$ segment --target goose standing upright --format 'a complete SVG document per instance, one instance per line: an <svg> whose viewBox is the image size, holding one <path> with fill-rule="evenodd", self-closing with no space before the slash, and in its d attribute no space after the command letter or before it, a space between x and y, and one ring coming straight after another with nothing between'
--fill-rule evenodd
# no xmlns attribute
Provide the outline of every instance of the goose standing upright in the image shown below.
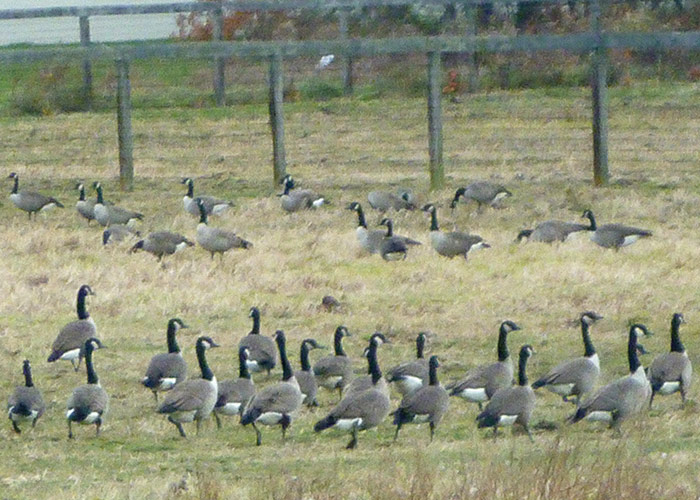
<svg viewBox="0 0 700 500"><path fill-rule="evenodd" d="M589 327L603 317L592 311L588 311L581 314L580 319L582 338L584 346L584 355L561 363L556 366L532 385L533 389L544 387L550 391L562 397L565 402L573 402L578 406L582 396L591 391L595 385L600 373L600 364L598 355L590 338ZM575 396L575 401L568 399Z"/></svg>
<svg viewBox="0 0 700 500"><path fill-rule="evenodd" d="M301 369L294 372L296 378L303 396L303 404L309 407L314 407L319 406L316 396L318 387L314 373L313 373L309 359L309 354L310 350L324 348L320 345L314 339L308 338L302 341L300 352L300 359Z"/></svg>
<svg viewBox="0 0 700 500"><path fill-rule="evenodd" d="M387 227L387 231L380 246L380 253L384 260L397 260L400 258L405 259L407 252L409 246L421 245L420 242L404 236L395 235L393 232L393 221L389 218L384 218L379 224Z"/></svg>
<svg viewBox="0 0 700 500"><path fill-rule="evenodd" d="M458 396L470 402L476 402L481 410L483 403L491 399L497 390L508 387L512 385L514 370L513 365L507 345L507 337L509 332L522 329L512 321L506 320L500 325L497 349L498 349L498 359L495 363L479 366L467 373L465 378L448 386L451 396Z"/></svg>
<svg viewBox="0 0 700 500"><path fill-rule="evenodd" d="M427 204L421 209L425 212L429 213L431 217L430 233L431 243L436 252L440 255L450 258L457 256L463 256L466 261L469 252L476 249L487 248L491 247L480 236L458 231L448 232L444 232L440 231L438 223L436 207L432 204Z"/></svg>
<svg viewBox="0 0 700 500"><path fill-rule="evenodd" d="M657 356L653 361L649 369L648 377L651 383L652 393L649 404L650 408L656 394L667 395L680 392L682 403L685 407L687 392L692 382L692 365L685 348L680 338L679 329L681 324L685 322L683 315L679 313L675 313L672 318L671 325L671 343L670 352Z"/></svg>
<svg viewBox="0 0 700 500"><path fill-rule="evenodd" d="M424 358L424 351L427 335L425 332L420 332L416 338L416 359L401 364L388 371L386 379L390 384L393 383L398 391L404 398L424 386L428 380L429 371L428 360Z"/></svg>
<svg viewBox="0 0 700 500"><path fill-rule="evenodd" d="M375 389L380 391L389 396L389 389L385 378L382 376L376 381L373 374L374 364L378 365L378 361L375 353L375 358L371 362L368 356L368 366L367 375L360 376L353 379L343 390L343 397L349 396L350 394L363 392L369 389ZM375 332L370 338L369 345L365 350L365 355L370 348L377 348L385 343L391 343L381 332Z"/></svg>
<svg viewBox="0 0 700 500"><path fill-rule="evenodd" d="M34 386L32 377L31 368L29 360L24 360L23 365L23 373L25 380L24 386L17 386L12 394L9 398L7 403L8 417L11 422L13 430L19 434L21 430L18 424L24 421L31 421L32 428L34 428L38 419L42 416L45 410L45 404L41 392Z"/></svg>
<svg viewBox="0 0 700 500"><path fill-rule="evenodd" d="M614 248L617 252L621 247L631 245L639 239L652 236L650 231L620 224L606 224L598 226L595 218L591 210L585 210L582 217L589 219L590 223L588 230L592 232L590 239L601 247L608 248Z"/></svg>
<svg viewBox="0 0 700 500"><path fill-rule="evenodd" d="M433 355L429 361L429 380L428 385L423 386L405 396L402 400L397 410L392 413L394 417L393 423L397 426L394 438L395 442L403 424L412 423L418 424L428 422L430 430L430 441L432 442L436 428L449 406L449 396L447 392L439 383L437 373L439 362L437 356Z"/></svg>
<svg viewBox="0 0 700 500"><path fill-rule="evenodd" d="M536 404L536 397L532 388L529 384L526 372L527 361L534 353L533 347L525 345L520 349L518 380L517 385L500 389L495 393L483 411L476 417L478 428L493 427L495 438L499 426L509 426L517 423L523 427L531 441L534 441L529 426L529 421Z"/></svg>
<svg viewBox="0 0 700 500"><path fill-rule="evenodd" d="M104 348L99 339L93 337L86 340L84 345L85 361L87 377L87 384L75 388L68 400L66 417L68 425L68 438L73 439L72 423L87 424L96 424L96 435L99 436L103 418L107 414L109 403L109 398L106 392L101 386L99 379L93 365L93 352L99 348Z"/></svg>
<svg viewBox="0 0 700 500"><path fill-rule="evenodd" d="M198 201L201 200L204 204L207 215L220 215L234 205L232 201L228 201L206 195L200 195L194 198L194 179L187 177L182 179L181 184L187 185L187 192L183 199L184 208L187 213L198 216L200 212L198 205Z"/></svg>
<svg viewBox="0 0 700 500"><path fill-rule="evenodd" d="M13 188L9 197L15 206L21 210L26 211L31 221L31 215L36 213L54 207L64 208L64 205L60 203L57 199L43 195L39 193L32 191L19 190L19 176L14 171L7 177L14 180Z"/></svg>
<svg viewBox="0 0 700 500"><path fill-rule="evenodd" d="M347 209L355 211L358 217L358 225L356 229L356 235L361 247L371 254L379 253L386 234L384 230L368 230L364 212L361 205L357 202L353 202L348 205Z"/></svg>
<svg viewBox="0 0 700 500"><path fill-rule="evenodd" d="M200 211L200 220L197 227L196 241L202 248L211 253L212 260L217 252L223 259L223 253L234 248L248 249L252 247L252 243L238 236L234 232L216 228L212 228L208 226L208 218L204 204L200 199L197 203Z"/></svg>
<svg viewBox="0 0 700 500"><path fill-rule="evenodd" d="M200 336L196 342L196 353L201 373L201 378L187 380L175 385L157 410L158 413L168 415L168 421L175 425L181 437L187 438L182 423L196 421L196 429L199 434L201 421L209 417L213 410L217 401L218 387L216 379L206 360L206 349L219 347L210 336Z"/></svg>
<svg viewBox="0 0 700 500"><path fill-rule="evenodd" d="M98 195L94 207L94 214L95 218L104 228L113 224L128 224L133 221L143 219L143 214L114 205L106 204L103 197L103 189L100 182L96 181L92 185Z"/></svg>
<svg viewBox="0 0 700 500"><path fill-rule="evenodd" d="M253 322L252 328L248 335L242 338L238 345L239 348L244 347L248 350L247 361L248 370L254 373L266 371L269 378L272 369L276 366L277 360L277 348L275 343L272 339L260 334L260 310L256 307L250 307L249 316Z"/></svg>
<svg viewBox="0 0 700 500"><path fill-rule="evenodd" d="M185 380L187 373L187 365L182 355L176 339L176 335L180 328L184 329L188 327L180 318L173 318L168 321L167 332L167 340L168 352L155 355L151 359L142 382L143 385L152 391L156 402L158 402L158 391L169 391L176 385Z"/></svg>
<svg viewBox="0 0 700 500"><path fill-rule="evenodd" d="M96 203L96 199L86 199L84 184L79 182L76 186L76 188L79 192L79 198L76 204L76 209L80 216L86 219L90 226L91 221L95 219L94 214L94 207Z"/></svg>
<svg viewBox="0 0 700 500"><path fill-rule="evenodd" d="M570 423L575 423L585 418L589 420L606 422L619 433L622 422L647 408L652 394L652 389L643 367L640 362L637 355L639 330L646 335L650 334L643 324L633 324L629 329L627 354L629 367L629 374L612 382L601 388L579 406L575 414L569 418Z"/></svg>
<svg viewBox="0 0 700 500"><path fill-rule="evenodd" d="M49 363L59 359L63 360L67 360L71 362L75 371L78 371L84 352L85 341L90 338L97 336L97 331L95 323L86 308L86 297L95 294L89 285L83 285L78 289L77 300L77 310L78 320L68 323L61 329L52 346L52 351L47 360Z"/></svg>
<svg viewBox="0 0 700 500"><path fill-rule="evenodd" d="M286 344L284 332L278 329L275 334L275 340L278 346L280 359L283 371L282 381L266 387L256 394L250 402L241 418L241 425L252 424L256 434L256 445L260 446L262 442L262 435L255 423L266 425L280 425L282 430L282 440L286 438L286 429L290 426L295 415L301 406L303 398L300 388L286 354Z"/></svg>
<svg viewBox="0 0 700 500"><path fill-rule="evenodd" d="M353 392L348 394L331 410L327 416L314 425L314 432L320 432L331 427L335 427L341 430L352 432L352 439L345 448L354 449L357 444L358 431L375 427L381 423L388 414L390 407L390 401L387 393L376 386L383 378L377 359L378 342L371 342L369 347L365 352L370 368L373 385L368 389L361 392Z"/></svg>
<svg viewBox="0 0 700 500"><path fill-rule="evenodd" d="M336 328L334 335L334 355L323 357L316 362L313 367L313 371L319 385L329 390L337 390L341 399L344 388L354 379L354 374L351 360L346 354L343 348L342 342L344 337L352 336L345 326L341 325Z"/></svg>
<svg viewBox="0 0 700 500"><path fill-rule="evenodd" d="M219 429L221 426L219 415L233 416L234 415L242 415L246 406L255 394L255 386L248 370L247 362L248 350L245 346L238 349L239 372L239 377L236 379L219 382L218 387L218 398L215 407L214 414Z"/></svg>

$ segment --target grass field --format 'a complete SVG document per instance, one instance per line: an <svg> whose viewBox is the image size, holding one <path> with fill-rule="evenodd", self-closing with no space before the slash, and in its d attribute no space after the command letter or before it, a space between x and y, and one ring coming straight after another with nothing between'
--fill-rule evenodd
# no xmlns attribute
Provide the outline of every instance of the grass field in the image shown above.
<svg viewBox="0 0 700 500"><path fill-rule="evenodd" d="M576 317L589 308L606 316L591 333L601 356L604 383L624 373L627 324L641 320L658 334L644 343L653 354L667 350L670 315L681 310L689 323L681 331L692 360L697 361L700 260L697 231L700 214L700 87L696 84L641 84L611 90L610 141L611 186L597 189L591 187L590 101L587 89L545 90L475 95L457 103L444 102L447 189L428 193L426 108L424 99L346 100L286 105L288 170L305 185L325 193L334 204L321 211L284 215L271 185L271 146L264 104L215 109L139 109L134 112L136 188L132 193L117 192L116 118L112 113L70 114L39 118L0 118L0 161L6 173L19 172L22 187L52 193L68 207L45 214L32 223L3 196L1 211L0 393L4 398L21 379L21 360L29 358L49 409L35 429L14 436L7 421L1 435L0 498L248 498L252 499L411 498L692 498L697 496L700 435L696 389L684 411L679 409L680 397L658 398L653 412L625 425L622 439L586 422L570 427L561 424L572 409L547 392L539 395L534 423L556 424L557 430L535 432L535 443L507 431L495 441L475 427L476 408L455 399L434 443L428 446L428 428L407 427L394 445L390 423L361 436L356 452L343 450L347 437L331 430L315 436L311 428L336 399L322 392L320 410L302 412L284 445L277 429L264 431L263 447L255 448L253 431L229 419L218 433L212 421L186 441L155 411L151 394L138 383L152 354L164 351L166 320L181 316L192 328L179 335L191 373L195 373L194 339L205 332L223 346L209 354L212 367L219 380L236 376L236 342L249 331L248 307L261 307L263 334L285 329L296 365L300 340L312 336L330 347L333 328L344 323L354 335L345 344L359 371L365 369L360 355L371 332L387 332L394 344L380 348L380 363L386 368L413 356L415 333L427 329L437 334L429 349L442 358L441 381L451 381L471 367L494 359L497 328L502 319L512 319L524 328L510 337L511 352L528 342L538 351L530 366L531 378L582 350ZM181 176L196 176L196 190L235 199L236 208L211 224L236 230L256 245L250 251L232 253L214 262L198 247L174 256L163 270L149 254L127 255L127 246L102 249L99 228L87 226L74 211L75 181L102 180L107 198L147 214L141 230L173 229L194 238L196 220L183 214ZM493 245L465 261L440 259L428 245L428 220L419 212L395 214L396 231L424 241L404 262L388 263L358 251L354 215L343 207L374 189L400 186L412 187L422 201L436 201L443 228L470 229ZM97 292L88 305L108 349L95 354L95 365L112 404L100 438L92 428L79 428L75 441L68 441L64 409L69 392L86 378L65 363L46 364L50 346L61 325L74 318L75 292L85 282ZM562 245L513 244L518 230L550 217L577 221L584 208L592 208L600 222L622 222L651 229L655 236L618 252L604 251L583 237ZM465 206L452 215L447 204L454 189L474 179L498 180L514 191L504 208L479 215ZM326 313L317 307L327 293L343 302L342 312Z"/></svg>

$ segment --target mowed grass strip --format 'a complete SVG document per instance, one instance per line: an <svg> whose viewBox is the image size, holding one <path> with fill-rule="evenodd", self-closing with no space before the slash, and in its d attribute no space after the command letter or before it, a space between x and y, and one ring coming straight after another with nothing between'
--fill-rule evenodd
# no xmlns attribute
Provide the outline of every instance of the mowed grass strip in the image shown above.
<svg viewBox="0 0 700 500"><path fill-rule="evenodd" d="M366 370L361 354L372 331L384 331L394 342L379 349L383 369L414 356L415 335L424 329L436 333L428 352L440 355L442 383L461 377L470 367L495 360L498 324L509 318L524 328L510 336L511 353L527 342L537 351L528 368L532 380L564 358L582 354L578 314L592 308L606 317L591 329L601 358L603 383L626 373L626 330L630 321L645 322L657 335L643 342L653 355L668 350L671 313L685 313L682 337L693 361L700 351L698 306L700 274L697 229L700 218L700 121L697 85L611 88L610 161L613 184L596 190L591 185L590 101L588 89L484 94L444 103L447 189L428 193L426 102L420 99L289 104L286 108L288 169L302 185L324 193L333 204L320 211L284 214L271 181L271 147L265 106L235 106L216 114L190 109L134 111L136 190L130 194L117 191L116 116L105 113L0 119L0 162L7 173L19 172L21 188L51 193L67 205L30 221L4 195L0 209L0 373L0 393L4 399L21 379L21 361L28 357L48 408L36 428L14 436L8 423L1 433L3 497L70 498L347 498L595 498L686 497L697 490L698 405L694 387L685 410L679 410L680 397L658 398L651 413L624 426L623 439L586 422L570 427L562 424L573 408L549 393L540 393L533 421L558 429L535 431L535 445L508 430L495 441L475 426L476 407L454 399L434 443L428 446L428 428L408 426L394 445L391 423L361 435L356 452L344 451L348 436L332 430L316 436L311 427L335 403L337 395L321 392L319 410L303 410L282 445L279 429L263 429L263 446L255 448L253 431L228 418L219 432L211 421L185 441L155 409L151 393L138 383L151 356L165 350L166 320L178 316L192 327L178 336L192 375L198 374L193 345L198 334L209 334L223 347L209 352L210 363L219 380L237 376L237 341L250 330L249 306L261 307L263 334L285 329L295 366L301 340L311 336L331 348L334 327L344 323L354 335L344 343L359 372ZM197 247L167 259L164 269L148 253L128 254L129 244L102 248L100 228L90 227L74 211L76 180L104 182L106 198L146 215L140 231L171 229L194 238L197 220L182 211L182 176L196 177L196 191L235 200L236 207L210 224L234 230L255 244L249 251L230 252L219 262ZM421 202L436 202L442 229L470 230L484 237L493 247L470 255L470 261L440 259L429 245L427 214L419 212L393 214L396 232L424 241L404 262L388 263L360 252L355 239L356 215L343 209L351 200L363 203L371 226L381 219L366 203L367 191L410 186ZM95 354L95 366L112 403L100 439L90 427L77 428L75 441L68 442L64 404L73 387L86 381L84 371L74 374L68 362L45 363L51 344L62 325L75 318L75 292L85 282L97 292L87 305L108 348ZM562 245L513 244L518 231L549 218L577 221L585 208L592 208L600 223L621 222L653 230L654 237L616 252L599 249L583 234ZM478 214L472 205L448 209L454 189L476 178L505 183L514 194L500 209ZM341 311L327 314L318 305L326 293L343 303Z"/></svg>

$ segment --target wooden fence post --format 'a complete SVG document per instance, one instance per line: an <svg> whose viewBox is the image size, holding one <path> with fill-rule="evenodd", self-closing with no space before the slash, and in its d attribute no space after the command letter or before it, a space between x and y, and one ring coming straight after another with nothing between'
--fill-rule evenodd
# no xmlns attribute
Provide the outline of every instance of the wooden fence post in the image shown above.
<svg viewBox="0 0 700 500"><path fill-rule="evenodd" d="M92 69L90 57L86 57L83 61L82 65L83 69L83 92L90 108L92 105ZM80 45L87 48L90 44L90 33L89 18L86 16L81 16L79 19Z"/></svg>
<svg viewBox="0 0 700 500"><path fill-rule="evenodd" d="M116 62L118 78L117 87L117 110L119 157L120 183L121 190L130 192L133 188L133 180L134 176L133 165L133 140L131 124L131 102L129 72L129 64L127 60L119 58Z"/></svg>
<svg viewBox="0 0 700 500"><path fill-rule="evenodd" d="M273 181L275 185L279 184L286 173L286 167L284 137L283 93L283 84L282 61L281 53L278 52L271 56L270 61L269 84L269 109L273 148Z"/></svg>
<svg viewBox="0 0 700 500"><path fill-rule="evenodd" d="M348 55L343 58L342 76L345 96L353 93L353 82L352 67L353 63L351 55ZM348 33L348 10L342 9L338 11L340 39L342 40L347 44L349 38Z"/></svg>
<svg viewBox="0 0 700 500"><path fill-rule="evenodd" d="M225 58L215 57L214 83L213 81L215 99L216 105L220 107L226 105L225 72ZM213 12L213 28L212 39L219 41L223 39L223 10L220 4Z"/></svg>
<svg viewBox="0 0 700 500"><path fill-rule="evenodd" d="M442 71L441 62L441 56L440 52L430 52L428 55L428 114L430 170L430 186L431 190L439 189L443 187L445 182L443 160L442 121L441 112L441 75Z"/></svg>
<svg viewBox="0 0 700 500"><path fill-rule="evenodd" d="M592 84L593 116L592 122L594 185L599 186L608 184L609 180L608 157L608 103L607 80L607 49L602 46L602 30L600 18L600 4L598 0L592 0L590 5L591 13L591 29L596 36L599 44L592 54Z"/></svg>

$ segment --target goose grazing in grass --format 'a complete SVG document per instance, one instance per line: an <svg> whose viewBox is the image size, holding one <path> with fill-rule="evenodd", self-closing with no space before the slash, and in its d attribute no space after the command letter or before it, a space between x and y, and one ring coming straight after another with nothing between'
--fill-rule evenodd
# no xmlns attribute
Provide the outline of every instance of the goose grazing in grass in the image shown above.
<svg viewBox="0 0 700 500"><path fill-rule="evenodd" d="M314 432L320 432L331 427L335 427L341 430L352 432L352 438L346 447L348 449L354 449L357 445L358 431L375 427L381 423L389 413L390 401L386 392L377 387L383 377L377 361L377 351L378 343L372 342L366 352L371 374L372 386L366 390L359 392L352 392L344 396L342 400L331 410L327 416L314 425Z"/></svg>
<svg viewBox="0 0 700 500"><path fill-rule="evenodd" d="M498 354L498 361L491 364L479 366L467 373L465 378L448 386L451 396L460 397L470 402L476 402L481 410L483 403L491 399L497 390L512 386L514 370L507 344L507 337L510 332L522 329L512 321L506 320L500 326L497 346Z"/></svg>
<svg viewBox="0 0 700 500"><path fill-rule="evenodd" d="M575 414L569 418L570 423L575 423L585 418L592 421L600 421L605 422L619 433L621 423L627 419L639 413L647 408L652 394L652 389L644 369L638 358L638 336L640 331L646 335L650 334L646 327L640 324L633 324L629 331L627 352L629 367L629 374L612 382L601 388L579 406Z"/></svg>
<svg viewBox="0 0 700 500"><path fill-rule="evenodd" d="M109 398L106 392L101 386L93 364L93 351L104 348L99 339L93 337L86 340L84 345L85 361L87 376L87 383L75 388L68 400L66 417L68 425L68 438L73 439L72 423L87 424L94 424L96 428L96 435L99 436L103 418L108 410Z"/></svg>
<svg viewBox="0 0 700 500"><path fill-rule="evenodd" d="M469 252L476 249L490 248L490 245L482 240L480 236L462 232L441 232L438 223L436 207L432 204L427 204L421 209L425 212L429 213L431 217L430 233L431 243L436 252L440 255L450 258L457 256L463 256L466 261Z"/></svg>
<svg viewBox="0 0 700 500"><path fill-rule="evenodd" d="M239 371L239 375L237 379L221 381L218 385L218 398L215 407L214 414L219 429L221 426L219 415L231 416L236 415L242 415L246 406L255 394L255 386L248 370L247 362L248 350L246 347L240 347L238 351Z"/></svg>
<svg viewBox="0 0 700 500"><path fill-rule="evenodd" d="M370 205L373 209L385 212L391 209L398 211L403 209L408 210L413 210L416 208L414 204L411 200L411 196L409 191L402 190L398 193L394 193L385 191L373 191L368 194L367 198Z"/></svg>
<svg viewBox="0 0 700 500"><path fill-rule="evenodd" d="M592 231L590 239L600 246L606 248L611 248L618 250L622 247L635 243L638 239L653 236L650 231L620 224L606 224L598 226L595 218L591 210L585 210L582 217L589 219L590 223L588 230Z"/></svg>
<svg viewBox="0 0 700 500"><path fill-rule="evenodd" d="M358 225L356 229L356 235L361 247L371 254L379 253L385 237L386 232L380 229L376 230L368 230L364 212L359 202L353 202L348 205L347 209L355 211L358 217Z"/></svg>
<svg viewBox="0 0 700 500"><path fill-rule="evenodd" d="M248 370L255 373L266 371L269 378L272 369L276 366L277 360L277 348L274 340L260 334L260 310L256 307L250 307L249 316L253 322L252 328L248 335L247 335L240 340L238 348L244 347L248 350L247 361Z"/></svg>
<svg viewBox="0 0 700 500"><path fill-rule="evenodd" d="M385 378L382 375L379 379L375 380L373 373L376 364L378 368L378 361L375 353L373 361L368 356L368 366L367 375L360 376L353 379L345 388L343 392L343 398L354 393L359 393L371 389L376 389L389 396L389 389ZM380 332L376 332L370 337L369 346L364 350L364 355L367 356L367 351L372 348L376 349L383 344L391 342Z"/></svg>
<svg viewBox="0 0 700 500"><path fill-rule="evenodd" d="M97 194L96 202L94 206L94 216L98 223L104 227L110 226L113 224L128 224L133 221L143 219L143 214L117 206L105 203L103 195L103 189L100 182L97 181L92 184Z"/></svg>
<svg viewBox="0 0 700 500"><path fill-rule="evenodd" d="M324 197L309 189L295 189L295 183L291 175L286 175L281 182L284 190L280 196L282 208L287 212L290 213L305 209L318 208L325 204L329 203Z"/></svg>
<svg viewBox="0 0 700 500"><path fill-rule="evenodd" d="M213 410L217 401L218 389L216 378L210 368L206 359L206 350L218 347L212 338L207 336L200 336L196 342L196 353L201 373L201 378L187 380L175 385L158 408L157 413L168 415L168 421L175 425L181 437L187 438L182 423L196 422L197 433L199 433L201 421L209 417Z"/></svg>
<svg viewBox="0 0 700 500"><path fill-rule="evenodd" d="M346 354L343 348L342 342L344 337L352 336L345 326L341 325L336 328L334 335L334 355L326 356L318 360L313 367L313 372L316 377L318 385L332 391L337 390L341 399L344 388L354 379L354 374L351 360Z"/></svg>
<svg viewBox="0 0 700 500"><path fill-rule="evenodd" d="M424 356L424 351L427 335L425 332L420 332L416 338L416 359L401 364L388 371L386 379L389 383L394 385L398 391L404 398L424 386L428 380L429 370L428 361Z"/></svg>
<svg viewBox="0 0 700 500"><path fill-rule="evenodd" d="M158 354L152 357L146 371L145 377L142 380L142 384L153 392L156 403L158 400L158 391L170 391L175 385L185 380L187 373L187 365L182 355L176 339L176 335L179 330L189 328L180 318L173 318L168 321L167 330L167 342L168 352Z"/></svg>
<svg viewBox="0 0 700 500"><path fill-rule="evenodd" d="M464 204L473 201L477 202L479 213L485 205L496 207L502 199L512 196L512 193L502 185L484 181L478 181L468 185L468 186L457 189L451 203L451 207L454 211L460 199Z"/></svg>
<svg viewBox="0 0 700 500"><path fill-rule="evenodd" d="M159 231L151 233L144 239L138 241L131 249L131 254L141 250L148 252L155 256L160 263L164 255L172 255L188 247L194 246L194 243L189 240L184 236L179 234L167 231Z"/></svg>
<svg viewBox="0 0 700 500"><path fill-rule="evenodd" d="M314 349L320 349L325 348L312 339L308 338L303 340L300 349L300 356L301 370L294 371L294 375L300 387L303 397L303 404L309 407L314 407L319 406L316 396L318 387L314 373L313 373L309 359L309 352Z"/></svg>
<svg viewBox="0 0 700 500"><path fill-rule="evenodd" d="M519 242L524 239L528 240L526 241L547 243L564 242L572 234L577 232L589 230L590 226L582 224L568 222L556 220L550 220L539 223L534 229L526 229L522 230L518 233L516 241Z"/></svg>
<svg viewBox="0 0 700 500"><path fill-rule="evenodd" d="M532 385L533 389L544 387L550 391L562 397L565 402L574 402L578 407L581 397L591 391L594 387L600 374L600 365L598 355L590 338L589 327L603 317L592 311L588 311L581 314L580 319L582 337L584 348L584 356L565 361L556 366ZM570 399L574 396L576 400Z"/></svg>
<svg viewBox="0 0 700 500"><path fill-rule="evenodd" d="M494 437L496 437L499 426L509 426L517 423L522 426L527 433L530 440L534 442L529 426L529 422L536 403L536 397L532 388L529 384L526 372L527 361L534 353L533 347L525 345L520 349L518 378L517 385L499 389L490 400L483 411L476 418L479 428L494 427Z"/></svg>
<svg viewBox="0 0 700 500"><path fill-rule="evenodd" d="M102 241L103 245L107 245L124 241L131 238L140 237L141 233L123 224L113 224L104 230L102 236Z"/></svg>
<svg viewBox="0 0 700 500"><path fill-rule="evenodd" d="M428 384L405 396L402 400L397 410L392 413L394 417L393 423L397 426L394 438L395 442L402 425L410 423L418 424L428 422L430 430L430 441L432 442L436 428L449 407L449 397L447 392L439 383L437 373L439 362L437 356L433 355L429 361L429 370Z"/></svg>
<svg viewBox="0 0 700 500"><path fill-rule="evenodd" d="M667 395L680 392L682 403L685 407L687 392L692 382L692 365L685 348L680 338L679 329L681 324L685 322L683 315L679 313L675 313L672 318L671 325L671 343L670 352L659 355L653 361L649 369L648 377L651 383L652 393L649 404L650 408L656 394Z"/></svg>
<svg viewBox="0 0 700 500"><path fill-rule="evenodd" d="M37 213L54 207L64 208L64 205L60 203L57 199L43 195L39 193L31 191L19 190L19 175L13 171L7 178L14 179L13 188L10 195L10 199L17 208L26 212L30 220L32 215Z"/></svg>
<svg viewBox="0 0 700 500"><path fill-rule="evenodd" d="M84 347L86 340L97 335L97 331L96 326L86 307L86 300L87 296L95 294L89 285L83 285L78 289L77 300L77 310L78 320L70 322L63 327L54 341L52 347L52 351L48 358L47 362L53 362L59 359L66 360L71 362L75 371L78 371L81 360L84 356Z"/></svg>
<svg viewBox="0 0 700 500"><path fill-rule="evenodd" d="M45 410L45 404L41 392L34 386L32 376L30 362L24 359L23 366L23 373L26 383L22 386L17 386L12 394L9 398L7 403L8 417L11 422L13 430L19 434L21 430L18 423L30 421L33 429L38 419L42 416Z"/></svg>
<svg viewBox="0 0 700 500"><path fill-rule="evenodd" d="M204 195L200 195L194 198L194 180L188 177L182 179L181 184L187 185L187 192L183 199L184 208L187 213L198 216L201 214L198 205L198 201L201 200L204 204L207 215L220 215L234 205L233 201L228 201L216 198L212 196Z"/></svg>
<svg viewBox="0 0 700 500"><path fill-rule="evenodd" d="M275 338L279 351L280 359L283 371L282 381L264 388L256 394L250 402L241 418L241 425L251 424L256 432L256 445L260 446L262 442L262 435L255 423L272 426L280 424L282 431L282 440L286 438L286 430L291 425L293 417L301 407L303 396L286 353L286 344L284 332L279 329L275 334Z"/></svg>
<svg viewBox="0 0 700 500"><path fill-rule="evenodd" d="M208 216L203 202L200 199L197 203L200 211L200 220L197 229L196 240L199 245L206 250L211 253L212 260L217 252L223 259L223 253L234 248L248 249L252 247L252 243L238 236L234 232L216 228L212 228L208 226Z"/></svg>

